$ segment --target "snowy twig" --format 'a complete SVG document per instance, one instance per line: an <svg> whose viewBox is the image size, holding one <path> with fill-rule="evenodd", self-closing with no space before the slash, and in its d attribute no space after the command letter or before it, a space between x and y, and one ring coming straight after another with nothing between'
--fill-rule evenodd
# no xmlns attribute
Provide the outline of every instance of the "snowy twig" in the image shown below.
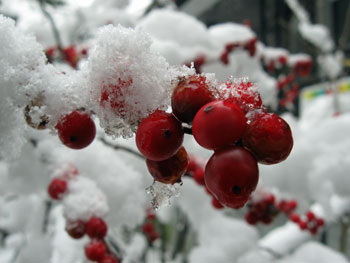
<svg viewBox="0 0 350 263"><path fill-rule="evenodd" d="M143 159L145 159L145 157L143 155L136 151L127 147L120 145L116 145L111 143L107 141L103 138L101 136L100 140L101 142L107 146L108 146L116 150L120 150L133 154L133 155Z"/></svg>
<svg viewBox="0 0 350 263"><path fill-rule="evenodd" d="M58 49L61 54L62 58L64 57L63 48L63 47L60 35L54 20L50 13L45 9L45 2L42 0L38 0L39 2L40 8L43 13L48 19L51 25L51 26L54 36L56 43Z"/></svg>

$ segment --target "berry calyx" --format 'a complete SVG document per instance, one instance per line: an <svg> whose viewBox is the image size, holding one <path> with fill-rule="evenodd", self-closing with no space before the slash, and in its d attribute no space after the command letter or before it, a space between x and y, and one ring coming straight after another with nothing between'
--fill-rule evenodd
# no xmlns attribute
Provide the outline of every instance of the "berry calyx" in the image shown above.
<svg viewBox="0 0 350 263"><path fill-rule="evenodd" d="M119 260L116 258L110 255L106 255L108 256L106 256L101 260L97 262L99 263L119 263Z"/></svg>
<svg viewBox="0 0 350 263"><path fill-rule="evenodd" d="M173 156L177 153L181 146L183 141L184 133L181 124L173 115L160 110L156 110L155 112L144 118L138 128L136 135L136 144L139 150L147 159L155 161L160 161L165 160Z"/></svg>
<svg viewBox="0 0 350 263"><path fill-rule="evenodd" d="M58 200L62 199L63 195L67 192L67 183L66 181L59 178L54 178L51 182L48 187L48 193L52 199Z"/></svg>
<svg viewBox="0 0 350 263"><path fill-rule="evenodd" d="M107 226L105 222L100 218L92 217L86 224L86 234L91 238L102 239L106 236L107 230Z"/></svg>
<svg viewBox="0 0 350 263"><path fill-rule="evenodd" d="M86 112L76 110L69 114L62 117L58 122L56 126L58 133L59 138L63 144L70 148L75 149L81 149L86 147L94 140L96 133L96 128L94 123L89 114L85 113Z"/></svg>
<svg viewBox="0 0 350 263"><path fill-rule="evenodd" d="M266 113L262 114L249 124L243 137L243 145L252 152L252 153L260 163L265 164L273 164L278 163L286 159L290 153L292 149L293 145L293 139L292 135L291 130L287 122L277 115L272 113Z"/></svg>
<svg viewBox="0 0 350 263"><path fill-rule="evenodd" d="M216 151L209 160L205 169L205 183L209 190L218 200L223 205L233 208L240 208L247 202L252 191L254 191L258 182L259 175L257 163L253 156L245 149L241 147L229 146L230 147L223 148Z"/></svg>
<svg viewBox="0 0 350 263"><path fill-rule="evenodd" d="M233 103L219 100L211 102L203 106L197 113L194 118L192 127L193 135L198 144L205 148L214 150L227 145L233 144L240 139L244 132L246 125L246 119L240 107Z"/></svg>
<svg viewBox="0 0 350 263"><path fill-rule="evenodd" d="M188 161L188 156L186 151L184 147L181 147L179 151L172 157L166 160L160 161L155 161L147 159L146 161L147 167L150 173L154 178L155 180L165 184L173 184L181 180L182 175L184 175L187 169Z"/></svg>
<svg viewBox="0 0 350 263"><path fill-rule="evenodd" d="M200 108L207 103L213 101L215 98L210 90L208 85L204 76L196 75L192 75L187 78L180 81L174 89L172 94L171 101L172 110L174 115L181 121L187 123L191 123L195 115Z"/></svg>
<svg viewBox="0 0 350 263"><path fill-rule="evenodd" d="M85 234L85 222L84 222L80 220L76 221L67 221L65 229L69 236L70 236L75 239L77 239L82 238Z"/></svg>
<svg viewBox="0 0 350 263"><path fill-rule="evenodd" d="M99 261L103 259L107 251L105 244L101 241L99 241L93 240L85 246L85 254L87 258L88 259L92 261Z"/></svg>

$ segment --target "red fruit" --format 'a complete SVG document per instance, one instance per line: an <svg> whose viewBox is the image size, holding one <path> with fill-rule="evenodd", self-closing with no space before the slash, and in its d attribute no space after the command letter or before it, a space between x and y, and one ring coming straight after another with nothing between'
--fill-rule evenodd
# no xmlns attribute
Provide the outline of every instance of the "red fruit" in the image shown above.
<svg viewBox="0 0 350 263"><path fill-rule="evenodd" d="M160 110L156 110L155 112L144 118L138 128L136 135L136 144L140 152L148 159L155 161L160 161L168 159L176 154L182 145L184 134L181 124L173 115Z"/></svg>
<svg viewBox="0 0 350 263"><path fill-rule="evenodd" d="M194 118L192 127L193 135L198 144L207 149L216 149L231 144L233 144L240 139L244 132L246 125L246 119L241 109L236 104L224 101L213 101L203 106L197 113Z"/></svg>
<svg viewBox="0 0 350 263"><path fill-rule="evenodd" d="M197 183L200 185L205 185L204 176L204 169L202 169L200 168L196 170L193 176L193 178L196 182Z"/></svg>
<svg viewBox="0 0 350 263"><path fill-rule="evenodd" d="M298 214L294 213L290 214L289 218L292 222L297 223L301 222L300 221L300 216Z"/></svg>
<svg viewBox="0 0 350 263"><path fill-rule="evenodd" d="M85 222L84 222L80 220L76 221L67 221L65 230L72 238L77 239L82 238L85 234Z"/></svg>
<svg viewBox="0 0 350 263"><path fill-rule="evenodd" d="M231 146L216 151L212 156L208 162L205 169L205 181L206 185L212 194L224 205L233 208L240 208L247 202L252 191L254 191L258 182L259 175L257 163L253 156L248 151L241 147Z"/></svg>
<svg viewBox="0 0 350 263"><path fill-rule="evenodd" d="M98 261L103 259L107 251L105 244L101 241L98 241L94 240L95 241L92 241L85 246L85 254L87 258L88 259L92 261Z"/></svg>
<svg viewBox="0 0 350 263"><path fill-rule="evenodd" d="M307 222L303 221L299 221L299 226L301 230L305 230L307 227Z"/></svg>
<svg viewBox="0 0 350 263"><path fill-rule="evenodd" d="M324 224L324 220L321 218L317 218L316 221L317 226L323 226Z"/></svg>
<svg viewBox="0 0 350 263"><path fill-rule="evenodd" d="M188 163L188 158L187 153L184 147L181 147L179 151L172 157L166 160L160 161L155 161L147 159L146 161L147 167L150 173L154 178L155 180L165 184L173 184L179 181L186 171Z"/></svg>
<svg viewBox="0 0 350 263"><path fill-rule="evenodd" d="M147 235L148 240L152 243L153 242L159 238L159 234L156 232L152 232Z"/></svg>
<svg viewBox="0 0 350 263"><path fill-rule="evenodd" d="M314 220L315 218L315 214L311 211L307 211L306 214L307 219L310 221Z"/></svg>
<svg viewBox="0 0 350 263"><path fill-rule="evenodd" d="M204 76L196 75L192 75L187 78L180 81L174 89L171 100L172 107L173 113L180 121L187 123L191 123L195 115L200 108L207 103L214 100L215 98L211 92Z"/></svg>
<svg viewBox="0 0 350 263"><path fill-rule="evenodd" d="M100 218L92 217L86 224L86 231L87 235L91 238L102 239L106 236L107 230L107 226L105 222Z"/></svg>
<svg viewBox="0 0 350 263"><path fill-rule="evenodd" d="M108 84L110 85L105 84L103 85L101 95L100 101L100 105L105 108L108 106L113 109L114 112L117 116L122 117L126 114L126 106L125 95L129 90L128 88L132 85L133 81L134 80L130 77L125 80L123 80L119 78L116 80L116 84Z"/></svg>
<svg viewBox="0 0 350 263"><path fill-rule="evenodd" d="M48 193L52 199L59 200L61 199L64 193L66 193L67 189L67 183L66 181L59 178L54 178L51 182L48 187Z"/></svg>
<svg viewBox="0 0 350 263"><path fill-rule="evenodd" d="M248 211L245 215L245 218L247 222L248 223L252 225L254 225L258 223L258 218L255 213L249 212Z"/></svg>
<svg viewBox="0 0 350 263"><path fill-rule="evenodd" d="M212 199L212 202L211 202L214 208L219 209L223 209L224 207L214 196Z"/></svg>
<svg viewBox="0 0 350 263"><path fill-rule="evenodd" d="M81 149L86 147L94 140L96 133L96 128L94 123L90 116L86 113L82 111L74 111L69 114L62 117L58 122L56 126L58 133L59 138L63 144L70 148L75 149Z"/></svg>
<svg viewBox="0 0 350 263"><path fill-rule="evenodd" d="M63 59L74 68L76 68L79 60L79 56L76 50L74 45L68 47L62 50L64 55Z"/></svg>
<svg viewBox="0 0 350 263"><path fill-rule="evenodd" d="M106 255L108 256L106 256L101 260L97 262L99 263L119 263L119 260L116 258L110 255Z"/></svg>
<svg viewBox="0 0 350 263"><path fill-rule="evenodd" d="M147 222L148 223L144 223L142 226L142 231L145 233L150 233L155 231L155 228L153 223Z"/></svg>
<svg viewBox="0 0 350 263"><path fill-rule="evenodd" d="M220 60L224 65L228 65L229 63L229 53L227 50L223 52L220 56Z"/></svg>
<svg viewBox="0 0 350 263"><path fill-rule="evenodd" d="M243 47L248 51L250 56L254 56L256 51L256 46L257 38L253 38L251 39L245 43Z"/></svg>
<svg viewBox="0 0 350 263"><path fill-rule="evenodd" d="M292 149L293 145L293 139L292 135L291 130L287 122L275 114L271 113L263 113L256 119L247 125L246 131L243 137L243 145L248 148L260 163L265 164L273 164L278 163L286 159L290 153Z"/></svg>
<svg viewBox="0 0 350 263"><path fill-rule="evenodd" d="M189 162L188 164L186 173L189 173L193 174L196 170L198 167L198 165L195 159L196 158L193 158L190 154L189 157Z"/></svg>
<svg viewBox="0 0 350 263"><path fill-rule="evenodd" d="M245 114L249 111L253 109L257 109L262 107L262 101L260 96L258 92L256 92L253 88L253 84L250 82L242 82L238 85L234 83L227 83L227 88L229 92L232 92L230 96L226 101L239 105Z"/></svg>

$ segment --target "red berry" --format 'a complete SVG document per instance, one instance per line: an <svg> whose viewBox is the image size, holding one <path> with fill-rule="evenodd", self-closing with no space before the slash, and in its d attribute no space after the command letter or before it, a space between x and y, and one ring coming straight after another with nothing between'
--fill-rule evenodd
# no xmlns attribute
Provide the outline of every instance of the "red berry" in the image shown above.
<svg viewBox="0 0 350 263"><path fill-rule="evenodd" d="M160 110L158 110L153 113L148 116L149 117L144 118L138 128L136 135L136 144L140 152L148 159L155 161L160 161L168 159L176 154L182 145L184 134L181 124L173 115Z"/></svg>
<svg viewBox="0 0 350 263"><path fill-rule="evenodd" d="M325 222L324 221L322 218L317 218L316 221L317 226L323 226Z"/></svg>
<svg viewBox="0 0 350 263"><path fill-rule="evenodd" d="M85 254L87 258L88 259L92 261L98 261L103 259L107 251L105 244L101 241L99 241L93 240L85 246Z"/></svg>
<svg viewBox="0 0 350 263"><path fill-rule="evenodd" d="M143 224L142 227L142 231L145 233L150 233L155 231L155 228L153 223L147 222Z"/></svg>
<svg viewBox="0 0 350 263"><path fill-rule="evenodd" d="M123 80L119 78L116 80L116 84L104 84L102 88L101 96L100 101L100 105L105 108L108 106L112 109L117 116L122 117L126 114L126 107L125 94L131 89L127 89L132 85L133 81L132 77L130 77L125 80Z"/></svg>
<svg viewBox="0 0 350 263"><path fill-rule="evenodd" d="M119 260L116 258L110 255L105 256L102 260L101 258L100 262L99 260L98 263L119 263Z"/></svg>
<svg viewBox="0 0 350 263"><path fill-rule="evenodd" d="M148 240L152 243L153 242L159 238L159 234L156 232L152 232L147 235Z"/></svg>
<svg viewBox="0 0 350 263"><path fill-rule="evenodd" d="M289 218L292 222L297 223L301 222L300 221L300 216L298 214L294 213L290 214Z"/></svg>
<svg viewBox="0 0 350 263"><path fill-rule="evenodd" d="M195 180L197 184L201 185L205 185L204 176L204 169L199 168L194 172L193 177L194 181Z"/></svg>
<svg viewBox="0 0 350 263"><path fill-rule="evenodd" d="M299 226L301 230L303 230L307 229L307 222L303 221L299 221Z"/></svg>
<svg viewBox="0 0 350 263"><path fill-rule="evenodd" d="M184 147L181 147L179 151L172 157L166 160L160 161L155 161L147 159L146 161L147 167L150 173L154 178L155 180L165 184L173 184L181 180L182 175L186 172L187 167L188 163L188 158L187 153Z"/></svg>
<svg viewBox="0 0 350 263"><path fill-rule="evenodd" d="M245 218L247 222L248 223L252 225L254 225L258 223L258 219L255 213L249 212L248 211L245 215Z"/></svg>
<svg viewBox="0 0 350 263"><path fill-rule="evenodd" d="M314 220L315 218L315 214L311 211L307 211L306 214L307 219L310 221Z"/></svg>
<svg viewBox="0 0 350 263"><path fill-rule="evenodd" d="M76 221L67 221L65 230L72 238L77 239L82 238L85 234L85 222L84 222L80 220Z"/></svg>
<svg viewBox="0 0 350 263"><path fill-rule="evenodd" d="M220 56L220 60L224 65L228 65L229 63L229 51L225 50Z"/></svg>
<svg viewBox="0 0 350 263"><path fill-rule="evenodd" d="M216 151L209 160L205 169L205 181L206 185L212 194L224 205L233 208L240 208L247 202L252 191L254 191L258 182L259 175L257 163L253 156L248 151L241 147L231 146Z"/></svg>
<svg viewBox="0 0 350 263"><path fill-rule="evenodd" d="M198 167L198 165L194 157L190 155L189 156L189 162L188 164L186 173L188 173L193 174L196 170Z"/></svg>
<svg viewBox="0 0 350 263"><path fill-rule="evenodd" d="M69 114L62 117L57 124L56 128L58 131L59 138L63 144L70 148L75 149L81 149L86 147L94 140L96 133L96 128L94 123L90 116L86 113L82 111L74 111Z"/></svg>
<svg viewBox="0 0 350 263"><path fill-rule="evenodd" d="M106 236L107 230L107 226L105 222L100 218L92 217L86 224L86 231L87 235L91 238L102 239Z"/></svg>
<svg viewBox="0 0 350 263"><path fill-rule="evenodd" d="M293 145L293 139L292 135L291 130L287 122L275 114L271 113L266 113L259 116L259 117L247 125L246 131L243 137L243 145L248 148L260 163L265 164L273 164L278 163L286 159L290 153L292 149Z"/></svg>
<svg viewBox="0 0 350 263"><path fill-rule="evenodd" d="M223 209L224 207L214 196L212 199L212 202L211 202L214 208L219 209Z"/></svg>
<svg viewBox="0 0 350 263"><path fill-rule="evenodd" d="M216 149L231 144L233 144L240 139L244 132L246 125L246 119L241 109L236 104L223 101L213 101L203 106L197 113L194 118L192 127L193 135L198 144L207 149Z"/></svg>
<svg viewBox="0 0 350 263"><path fill-rule="evenodd" d="M192 75L187 78L180 81L174 89L171 100L172 107L173 113L180 121L188 123L192 122L195 115L200 108L207 103L213 101L215 98L211 92L204 76L196 75Z"/></svg>
<svg viewBox="0 0 350 263"><path fill-rule="evenodd" d="M79 60L79 56L76 50L74 45L68 47L64 49L63 50L63 55L64 53L63 59L74 68L76 68Z"/></svg>
<svg viewBox="0 0 350 263"><path fill-rule="evenodd" d="M62 197L65 192L66 194L67 188L67 183L66 181L59 178L54 178L51 182L48 187L48 192L51 198L56 200L60 200Z"/></svg>

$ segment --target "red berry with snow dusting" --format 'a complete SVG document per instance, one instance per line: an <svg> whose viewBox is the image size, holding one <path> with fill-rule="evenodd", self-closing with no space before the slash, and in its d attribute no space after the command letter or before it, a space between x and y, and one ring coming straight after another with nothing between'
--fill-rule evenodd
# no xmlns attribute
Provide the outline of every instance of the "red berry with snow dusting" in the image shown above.
<svg viewBox="0 0 350 263"><path fill-rule="evenodd" d="M107 224L101 218L93 217L86 223L86 231L87 235L91 238L99 239L103 239L106 236L107 232Z"/></svg>
<svg viewBox="0 0 350 263"><path fill-rule="evenodd" d="M48 187L48 193L52 199L59 200L60 200L67 190L67 183L66 181L59 178L54 178L51 182Z"/></svg>
<svg viewBox="0 0 350 263"><path fill-rule="evenodd" d="M228 145L233 144L240 139L244 132L246 125L246 119L240 107L233 103L219 100L211 102L203 106L197 113L194 118L192 127L193 135L198 144L207 149L216 149Z"/></svg>
<svg viewBox="0 0 350 263"><path fill-rule="evenodd" d="M76 221L67 221L66 223L66 227L65 229L69 236L75 239L77 239L82 238L85 234L85 222L81 221L82 220L78 220Z"/></svg>
<svg viewBox="0 0 350 263"><path fill-rule="evenodd" d="M195 115L200 108L207 103L216 99L210 90L208 85L204 76L197 75L193 75L180 81L174 89L172 95L171 102L173 113L180 121L187 123L191 123Z"/></svg>
<svg viewBox="0 0 350 263"><path fill-rule="evenodd" d="M74 111L69 114L62 117L58 122L56 126L58 133L59 138L63 144L70 148L75 149L81 149L86 147L94 140L96 133L96 128L94 122L91 118L90 115L82 111Z"/></svg>
<svg viewBox="0 0 350 263"><path fill-rule="evenodd" d="M173 115L160 110L156 110L155 112L144 118L138 128L136 135L136 144L139 150L147 159L155 161L160 161L168 159L176 154L182 145L184 134L181 124Z"/></svg>
<svg viewBox="0 0 350 263"><path fill-rule="evenodd" d="M293 145L293 139L292 135L291 130L287 122L280 117L275 114L271 113L266 113L259 116L259 117L247 125L246 131L243 137L243 143L244 147L248 148L260 163L265 164L273 164L278 163L286 159L289 155L292 149Z"/></svg>
<svg viewBox="0 0 350 263"><path fill-rule="evenodd" d="M210 191L218 200L223 205L233 208L240 208L247 202L252 191L254 191L258 182L259 175L257 163L253 156L245 149L241 147L229 146L230 147L223 148L216 151L209 160L205 169L205 181L206 185Z"/></svg>

